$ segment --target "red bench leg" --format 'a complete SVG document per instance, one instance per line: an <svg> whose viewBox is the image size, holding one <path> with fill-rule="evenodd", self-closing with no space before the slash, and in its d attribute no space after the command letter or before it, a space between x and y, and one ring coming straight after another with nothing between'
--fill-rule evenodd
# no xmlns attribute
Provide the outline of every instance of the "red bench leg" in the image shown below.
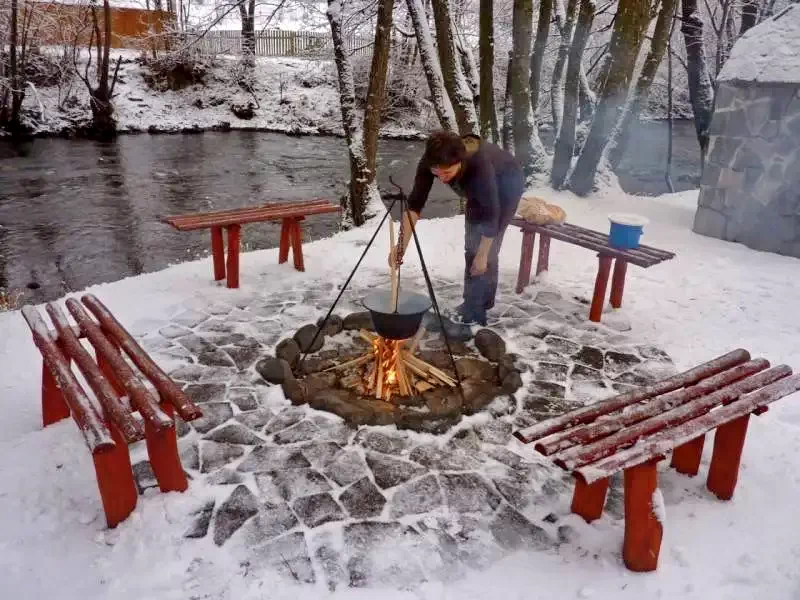
<svg viewBox="0 0 800 600"><path fill-rule="evenodd" d="M284 218L282 222L279 251L279 264L285 263L288 259L290 244L290 239L293 220Z"/></svg>
<svg viewBox="0 0 800 600"><path fill-rule="evenodd" d="M215 282L224 279L226 275L225 267L224 246L222 227L211 227L211 242L213 259L214 275Z"/></svg>
<svg viewBox="0 0 800 600"><path fill-rule="evenodd" d="M576 480L576 483L571 506L571 512L582 516L588 523L601 517L605 503L607 491L609 486L609 480L606 478L587 485L581 480Z"/></svg>
<svg viewBox="0 0 800 600"><path fill-rule="evenodd" d="M626 469L624 473L624 490L625 524L623 552L624 562L630 570L639 572L652 571L657 568L663 528L654 511L653 502L653 495L657 488L657 461L651 461L644 464Z"/></svg>
<svg viewBox="0 0 800 600"><path fill-rule="evenodd" d="M529 231L523 231L523 239L522 241L520 263L517 284L515 292L519 295L530 282L530 277L536 233Z"/></svg>
<svg viewBox="0 0 800 600"><path fill-rule="evenodd" d="M549 255L551 238L549 236L541 235L539 243L539 250L536 273L537 277L543 272L547 271L549 268Z"/></svg>
<svg viewBox="0 0 800 600"><path fill-rule="evenodd" d="M70 410L61 392L56 383L55 379L46 364L43 361L42 368L42 418L44 427L59 421L70 416Z"/></svg>
<svg viewBox="0 0 800 600"><path fill-rule="evenodd" d="M98 485L108 527L113 528L128 517L135 508L137 503L138 494L133 475L127 443L118 429L113 423L107 421L108 426L115 443L114 449L107 452L94 454L93 458Z"/></svg>
<svg viewBox="0 0 800 600"><path fill-rule="evenodd" d="M610 303L613 308L620 308L622 305L622 301L628 262L618 258L615 261L610 299Z"/></svg>
<svg viewBox="0 0 800 600"><path fill-rule="evenodd" d="M612 258L604 255L599 255L599 264L596 279L593 298L590 310L590 320L594 322L600 322L605 299L606 292L611 266Z"/></svg>
<svg viewBox="0 0 800 600"><path fill-rule="evenodd" d="M718 427L715 433L713 453L706 486L719 498L723 500L728 500L732 498L737 483L742 451L744 446L750 414L747 414L735 420Z"/></svg>
<svg viewBox="0 0 800 600"><path fill-rule="evenodd" d="M305 270L302 249L302 231L299 219L293 219L291 233L292 254L293 252L294 265L295 269L302 272Z"/></svg>
<svg viewBox="0 0 800 600"><path fill-rule="evenodd" d="M227 267L227 288L239 288L239 264L240 242L240 225L231 225L227 227L228 246Z"/></svg>
<svg viewBox="0 0 800 600"><path fill-rule="evenodd" d="M149 460L160 489L163 492L177 491L182 492L188 488L188 481L180 460L178 451L176 431L174 427L166 428L158 432L149 422L145 421L146 442ZM172 418L175 410L170 403L161 403L159 407Z"/></svg>
<svg viewBox="0 0 800 600"><path fill-rule="evenodd" d="M675 448L672 454L671 467L675 468L677 472L691 476L698 475L705 439L705 435L701 435L693 440Z"/></svg>

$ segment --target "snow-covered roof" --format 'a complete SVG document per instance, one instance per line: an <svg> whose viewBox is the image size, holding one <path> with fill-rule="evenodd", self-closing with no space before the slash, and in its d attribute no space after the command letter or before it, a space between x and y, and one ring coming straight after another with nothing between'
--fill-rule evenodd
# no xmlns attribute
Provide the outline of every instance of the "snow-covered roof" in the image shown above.
<svg viewBox="0 0 800 600"><path fill-rule="evenodd" d="M774 17L752 28L735 43L730 56L718 77L718 81L733 81L775 83L800 83L800 5L793 4Z"/></svg>

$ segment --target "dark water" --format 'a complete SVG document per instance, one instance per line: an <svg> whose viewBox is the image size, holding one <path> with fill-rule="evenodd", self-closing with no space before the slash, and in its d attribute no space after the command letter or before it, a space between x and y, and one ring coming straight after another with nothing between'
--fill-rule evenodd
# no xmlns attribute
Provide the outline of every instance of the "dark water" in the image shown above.
<svg viewBox="0 0 800 600"><path fill-rule="evenodd" d="M0 145L0 287L25 290L25 300L38 303L95 284L162 269L169 265L209 254L209 231L177 232L160 222L161 216L260 204L268 201L340 196L348 176L345 143L339 138L290 137L270 133L232 132L173 136L128 135L108 144L82 140L40 139L21 149ZM641 127L634 151L623 165L620 180L627 192L655 194L667 191L663 179L667 128L659 122ZM381 141L379 156L379 183L382 190L390 190L389 175L409 189L422 146L420 142ZM676 124L673 175L677 190L694 187L700 159L690 123ZM245 225L242 236L245 249L269 248L279 244L279 223ZM425 216L453 215L457 205L455 195L436 183ZM304 223L306 240L329 236L338 229L335 215L310 216Z"/></svg>

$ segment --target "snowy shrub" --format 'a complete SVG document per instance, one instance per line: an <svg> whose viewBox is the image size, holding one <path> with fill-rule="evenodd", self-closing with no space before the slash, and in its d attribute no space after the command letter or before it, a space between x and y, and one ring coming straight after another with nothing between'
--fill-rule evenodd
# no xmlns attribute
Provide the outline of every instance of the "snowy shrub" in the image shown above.
<svg viewBox="0 0 800 600"><path fill-rule="evenodd" d="M196 84L204 84L205 76L213 65L212 59L198 50L182 50L163 54L155 59L143 54L137 61L145 68L143 76L148 86L153 89L160 91L172 90L177 91Z"/></svg>
<svg viewBox="0 0 800 600"><path fill-rule="evenodd" d="M22 305L23 292L19 290L8 290L5 288L0 288L0 312L15 310Z"/></svg>

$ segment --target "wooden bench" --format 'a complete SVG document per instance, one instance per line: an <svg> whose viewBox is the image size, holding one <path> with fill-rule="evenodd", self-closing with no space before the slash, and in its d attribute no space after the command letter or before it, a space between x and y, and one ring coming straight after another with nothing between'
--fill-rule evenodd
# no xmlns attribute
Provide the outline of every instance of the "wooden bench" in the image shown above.
<svg viewBox="0 0 800 600"><path fill-rule="evenodd" d="M138 495L132 469L128 445L145 438L150 464L162 492L187 490L188 482L179 457L173 415L176 411L185 422L203 416L200 411L153 361L101 302L94 295L84 295L81 303L70 297L65 304L78 325L71 325L63 311L55 304L50 303L45 306L55 327L53 331L33 306L22 307L22 313L32 332L34 342L43 357L42 382L42 403L43 425L47 426L71 415L80 430L93 458L97 481L108 527L115 527L135 509ZM84 390L72 370L73 360L94 394L94 399ZM158 399L123 357L121 349L157 391ZM87 337L95 352L95 360L79 339ZM97 318L97 322L86 312L84 305ZM139 411L139 419L132 413Z"/></svg>
<svg viewBox="0 0 800 600"><path fill-rule="evenodd" d="M516 293L521 293L530 282L532 263L536 234L540 235L539 250L536 275L548 270L549 264L550 240L554 239L569 243L598 252L599 263L589 317L591 321L600 322L604 304L612 260L615 260L610 301L613 308L621 308L628 263L647 268L675 257L674 253L643 245L631 250L619 250L609 246L608 235L585 228L567 223L552 225L537 225L516 217L510 224L521 228L523 235Z"/></svg>
<svg viewBox="0 0 800 600"><path fill-rule="evenodd" d="M715 430L713 452L707 479L707 488L722 500L731 500L735 488L750 415L765 413L770 403L800 390L800 375L794 375L787 365L771 368L765 359L751 359L747 351L739 349L690 370L645 387L561 415L513 433L522 443L533 443L538 452L553 459L556 465L572 473L576 480L571 509L589 522L602 516L610 476L624 470L624 497L625 523L623 558L628 568L634 571L656 570L663 528L663 505L657 492L657 463L671 453L671 466L681 473L691 476L698 474L706 433Z"/></svg>
<svg viewBox="0 0 800 600"><path fill-rule="evenodd" d="M282 220L279 254L279 265L287 261L291 246L295 270L304 271L301 220L310 215L340 212L342 207L328 200L320 199L300 202L285 202L213 212L190 214L166 217L161 220L180 231L210 229L215 282L226 278L226 265L225 250L222 229L227 230L227 288L239 288L240 229L242 224L278 220Z"/></svg>

